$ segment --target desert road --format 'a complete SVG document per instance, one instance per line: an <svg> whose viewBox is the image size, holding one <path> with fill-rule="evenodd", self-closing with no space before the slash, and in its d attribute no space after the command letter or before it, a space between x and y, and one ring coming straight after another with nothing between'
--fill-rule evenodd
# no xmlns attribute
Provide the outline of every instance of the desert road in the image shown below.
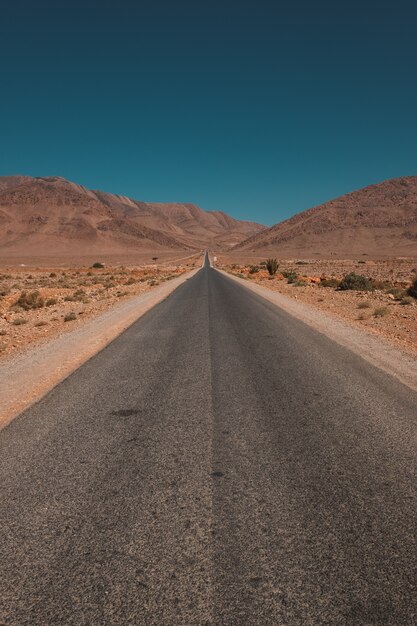
<svg viewBox="0 0 417 626"><path fill-rule="evenodd" d="M416 457L417 393L214 269L206 266L0 433L0 624L9 626L194 625L388 625L397 626L417 624L416 563Z"/></svg>

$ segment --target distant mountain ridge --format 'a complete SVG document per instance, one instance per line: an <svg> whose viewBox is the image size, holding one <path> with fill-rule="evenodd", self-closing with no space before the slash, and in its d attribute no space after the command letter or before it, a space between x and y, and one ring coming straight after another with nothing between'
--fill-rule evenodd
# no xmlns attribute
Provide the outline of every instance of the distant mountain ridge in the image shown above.
<svg viewBox="0 0 417 626"><path fill-rule="evenodd" d="M358 190L297 214L290 218L258 233L239 243L233 248L233 252L240 253L271 254L290 257L295 256L313 257L317 256L347 258L363 255L380 256L417 256L417 176L392 179Z"/></svg>
<svg viewBox="0 0 417 626"><path fill-rule="evenodd" d="M266 227L251 222L239 221L219 211L206 212L192 203L151 203L134 200L125 196L92 190L60 177L9 176L0 178L0 241L1 255L25 255L40 256L93 253L112 254L162 249L192 251L214 246L218 249L227 249Z"/></svg>

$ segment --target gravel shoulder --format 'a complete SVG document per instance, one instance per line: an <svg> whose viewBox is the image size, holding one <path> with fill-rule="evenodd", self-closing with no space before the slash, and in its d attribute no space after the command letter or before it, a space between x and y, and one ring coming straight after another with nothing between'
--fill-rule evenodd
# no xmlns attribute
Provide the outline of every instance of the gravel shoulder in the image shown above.
<svg viewBox="0 0 417 626"><path fill-rule="evenodd" d="M414 353L405 349L399 349L382 336L376 335L356 327L348 322L337 318L303 302L297 301L287 296L233 275L222 270L218 270L224 275L264 298L315 329L339 344L347 348L382 370L393 376L411 388L417 390L417 360Z"/></svg>
<svg viewBox="0 0 417 626"><path fill-rule="evenodd" d="M45 343L30 348L25 352L3 359L0 364L0 396L2 400L0 410L0 428L4 427L19 413L45 395L48 391L117 337L140 317L168 296L185 281L192 277L198 270L194 270L154 288L150 291L117 304L102 314L89 320L72 330Z"/></svg>

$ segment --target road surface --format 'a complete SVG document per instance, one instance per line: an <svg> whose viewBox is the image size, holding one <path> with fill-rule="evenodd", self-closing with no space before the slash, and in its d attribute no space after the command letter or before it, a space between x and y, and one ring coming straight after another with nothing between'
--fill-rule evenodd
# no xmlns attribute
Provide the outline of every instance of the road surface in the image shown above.
<svg viewBox="0 0 417 626"><path fill-rule="evenodd" d="M22 626L179 625L400 625L417 623L416 568L416 450L417 394L207 265L197 274L0 433L0 624Z"/></svg>

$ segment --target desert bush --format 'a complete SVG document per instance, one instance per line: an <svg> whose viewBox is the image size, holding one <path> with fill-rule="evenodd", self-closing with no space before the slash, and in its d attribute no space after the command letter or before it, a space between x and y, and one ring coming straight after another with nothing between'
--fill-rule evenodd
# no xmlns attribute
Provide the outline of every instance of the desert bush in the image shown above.
<svg viewBox="0 0 417 626"><path fill-rule="evenodd" d="M331 278L322 277L321 276L319 285L320 287L337 288L339 285L339 281L335 278Z"/></svg>
<svg viewBox="0 0 417 626"><path fill-rule="evenodd" d="M56 273L55 272L51 272L49 275L50 278L52 278L56 277Z"/></svg>
<svg viewBox="0 0 417 626"><path fill-rule="evenodd" d="M100 262L95 262L94 264L93 262L92 268L96 269L100 269L104 268L104 264Z"/></svg>
<svg viewBox="0 0 417 626"><path fill-rule="evenodd" d="M72 295L74 301L84 301L86 298L86 292L82 289L78 289L73 293L73 297Z"/></svg>
<svg viewBox="0 0 417 626"><path fill-rule="evenodd" d="M40 327L48 325L49 324L45 321L40 321L34 324L35 327Z"/></svg>
<svg viewBox="0 0 417 626"><path fill-rule="evenodd" d="M410 305L414 303L414 301L413 297L409 296L405 296L400 300L400 304L403 305Z"/></svg>
<svg viewBox="0 0 417 626"><path fill-rule="evenodd" d="M278 263L276 258L270 258L266 260L266 267L269 274L271 276L275 275L278 269L279 264Z"/></svg>
<svg viewBox="0 0 417 626"><path fill-rule="evenodd" d="M417 276L413 281L411 286L407 289L407 294L415 299L417 299Z"/></svg>
<svg viewBox="0 0 417 626"><path fill-rule="evenodd" d="M362 301L364 302L360 302L357 307L359 309L363 309L370 308L370 303L366 301Z"/></svg>
<svg viewBox="0 0 417 626"><path fill-rule="evenodd" d="M337 288L339 290L351 290L368 291L372 291L373 289L372 281L364 276L356 274L355 272L350 272L352 273L346 275L339 284Z"/></svg>
<svg viewBox="0 0 417 626"><path fill-rule="evenodd" d="M35 291L31 292L22 291L18 299L14 304L15 307L19 307L24 310L37 309L43 307L45 303L44 298L40 295L39 291Z"/></svg>
<svg viewBox="0 0 417 626"><path fill-rule="evenodd" d="M15 318L12 322L12 324L17 326L26 324L28 320L27 320L23 318Z"/></svg>
<svg viewBox="0 0 417 626"><path fill-rule="evenodd" d="M394 287L391 282L387 281L382 281L373 279L371 280L373 289L381 290L391 292L394 288Z"/></svg>
<svg viewBox="0 0 417 626"><path fill-rule="evenodd" d="M406 292L404 290L404 289L393 287L389 289L388 289L387 293L393 295L396 300L401 300L406 294Z"/></svg>
<svg viewBox="0 0 417 626"><path fill-rule="evenodd" d="M298 279L293 282L293 286L298 287L306 286L307 283L304 281L300 279Z"/></svg>
<svg viewBox="0 0 417 626"><path fill-rule="evenodd" d="M296 282L298 278L298 274L295 271L291 270L289 271L283 272L283 275L286 279L287 277L287 282L288 284L292 284Z"/></svg>
<svg viewBox="0 0 417 626"><path fill-rule="evenodd" d="M64 297L64 301L67 302L74 302L75 300L74 296L72 295L68 295Z"/></svg>
<svg viewBox="0 0 417 626"><path fill-rule="evenodd" d="M298 262L297 260L295 264L298 265L306 265L310 264L306 261L300 260Z"/></svg>
<svg viewBox="0 0 417 626"><path fill-rule="evenodd" d="M75 312L70 312L64 316L64 322L74 321L75 320L77 316L76 316Z"/></svg>
<svg viewBox="0 0 417 626"><path fill-rule="evenodd" d="M388 309L385 307L379 307L381 308L376 308L373 313L373 316L377 318L380 317L384 317L388 315L389 313Z"/></svg>
<svg viewBox="0 0 417 626"><path fill-rule="evenodd" d="M251 265L249 268L249 274L255 274L259 272L259 266L255 265Z"/></svg>
<svg viewBox="0 0 417 626"><path fill-rule="evenodd" d="M126 280L125 285L131 285L136 283L136 281L133 277L129 277L127 281Z"/></svg>

